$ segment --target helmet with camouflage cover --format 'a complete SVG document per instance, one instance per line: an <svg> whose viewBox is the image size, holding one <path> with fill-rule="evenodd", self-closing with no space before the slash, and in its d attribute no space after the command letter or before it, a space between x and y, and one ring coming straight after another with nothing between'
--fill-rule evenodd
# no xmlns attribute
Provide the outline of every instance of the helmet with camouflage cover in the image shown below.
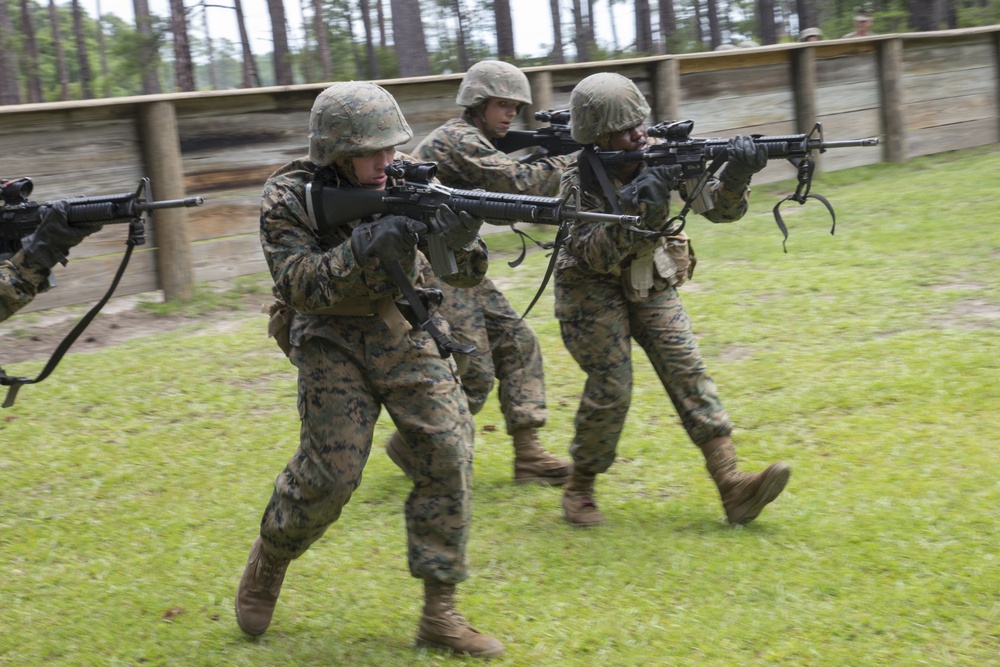
<svg viewBox="0 0 1000 667"><path fill-rule="evenodd" d="M470 67L460 85L456 100L457 105L468 108L474 107L491 98L510 99L522 104L532 104L532 99L530 85L526 76L519 68L507 62L496 60L483 60Z"/></svg>
<svg viewBox="0 0 1000 667"><path fill-rule="evenodd" d="M591 144L596 142L599 137L632 128L644 122L650 112L650 108L644 97L633 81L617 73L601 72L587 77L578 83L571 93L570 102L571 134L573 139L580 144Z"/></svg>
<svg viewBox="0 0 1000 667"><path fill-rule="evenodd" d="M373 83L352 81L335 83L318 95L311 110L309 128L309 159L318 166L327 166L342 158L359 157L373 154L380 150L406 143L413 135L396 101L388 91Z"/></svg>

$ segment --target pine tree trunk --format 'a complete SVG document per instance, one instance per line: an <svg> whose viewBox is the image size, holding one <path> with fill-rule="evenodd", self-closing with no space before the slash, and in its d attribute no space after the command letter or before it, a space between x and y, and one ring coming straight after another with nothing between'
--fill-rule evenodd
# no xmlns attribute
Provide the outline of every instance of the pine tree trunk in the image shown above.
<svg viewBox="0 0 1000 667"><path fill-rule="evenodd" d="M516 56L511 11L509 0L494 0L494 8L495 22L497 34L498 55L501 60L513 61ZM465 66L466 71L469 66Z"/></svg>
<svg viewBox="0 0 1000 667"><path fill-rule="evenodd" d="M456 16L458 25L457 40L457 47L459 63L459 67L461 71L467 71L471 65L469 59L466 45L465 16L461 4L461 0L452 0L453 10ZM498 43L500 41L498 35Z"/></svg>
<svg viewBox="0 0 1000 667"><path fill-rule="evenodd" d="M73 24L77 50L77 57L81 87L81 94L83 99L92 99L94 95L92 81L92 74L90 66L83 23L83 12L78 0L72 0Z"/></svg>
<svg viewBox="0 0 1000 667"><path fill-rule="evenodd" d="M757 20L761 43L765 45L776 44L777 40L775 21L775 11L774 0L756 0Z"/></svg>
<svg viewBox="0 0 1000 667"><path fill-rule="evenodd" d="M661 50L664 54L669 53L671 49L671 41L677 29L677 22L673 2L672 0L659 0L659 19Z"/></svg>
<svg viewBox="0 0 1000 667"><path fill-rule="evenodd" d="M550 58L554 64L565 64L565 59L560 4L560 0L549 0L553 30L553 46Z"/></svg>
<svg viewBox="0 0 1000 667"><path fill-rule="evenodd" d="M186 11L182 0L170 0L171 16L171 28L173 35L173 45L175 65L176 89L183 92L190 92L195 90L194 72L188 35Z"/></svg>
<svg viewBox="0 0 1000 667"><path fill-rule="evenodd" d="M423 28L419 0L391 0L390 6L392 14L392 32L399 69L399 77L412 77L430 75L430 68Z"/></svg>
<svg viewBox="0 0 1000 667"><path fill-rule="evenodd" d="M102 91L105 98L111 97L111 86L108 61L107 56L107 50L104 33L100 0L96 0L96 6L97 38L99 50L99 56L101 68L102 86Z"/></svg>
<svg viewBox="0 0 1000 667"><path fill-rule="evenodd" d="M289 85L293 83L292 77L291 62L288 45L285 13L282 0L268 0L267 5L270 18L273 42L273 62L276 85Z"/></svg>
<svg viewBox="0 0 1000 667"><path fill-rule="evenodd" d="M251 50L243 12L241 0L234 0L234 4L240 36L243 58L243 88L252 88L260 85L260 80L257 73L256 64Z"/></svg>
<svg viewBox="0 0 1000 667"><path fill-rule="evenodd" d="M147 0L133 0L134 13L136 18L136 27L141 39L141 51L139 55L142 71L142 94L157 94L162 92L157 67L159 63L158 50L158 38L153 35L150 15Z"/></svg>
<svg viewBox="0 0 1000 667"><path fill-rule="evenodd" d="M361 13L363 26L365 34L365 50L367 62L367 74L369 79L376 79L380 78L379 68L375 51L373 29L371 18L371 9L370 0L359 0L359 8Z"/></svg>
<svg viewBox="0 0 1000 667"><path fill-rule="evenodd" d="M653 50L652 42L651 23L651 13L649 0L635 0L635 19L636 51L640 54L651 54Z"/></svg>
<svg viewBox="0 0 1000 667"><path fill-rule="evenodd" d="M589 61L589 50L587 40L587 34L582 13L582 9L581 0L573 0L574 32L574 43L576 50L576 62L585 62Z"/></svg>
<svg viewBox="0 0 1000 667"><path fill-rule="evenodd" d="M383 0L377 0L376 4L377 10L377 21L379 32L379 44L381 48L385 49L388 43L387 41L385 21L385 16Z"/></svg>
<svg viewBox="0 0 1000 667"><path fill-rule="evenodd" d="M61 38L61 34L58 11L53 0L49 0L48 7L52 31L54 51L55 51L57 75L60 88L60 100L67 101L70 99L68 84L69 79L65 57Z"/></svg>
<svg viewBox="0 0 1000 667"><path fill-rule="evenodd" d="M324 81L330 81L334 79L332 62L331 58L328 32L322 9L323 5L322 0L312 0L313 16L313 26L315 34L317 55L319 60L322 76Z"/></svg>
<svg viewBox="0 0 1000 667"><path fill-rule="evenodd" d="M0 77L0 105L20 104L22 100L19 85L19 66L18 51L13 39L15 33L7 2L3 0L0 4L0 71L7 73L15 73L15 76L6 75Z"/></svg>
<svg viewBox="0 0 1000 667"><path fill-rule="evenodd" d="M27 0L20 0L20 6L24 43L23 47L25 59L23 69L27 84L28 98L28 103L39 103L43 101L38 64L38 52L34 25L31 13L32 7Z"/></svg>
<svg viewBox="0 0 1000 667"><path fill-rule="evenodd" d="M717 2L716 0L706 0L709 26L710 47L714 49L722 43L721 31L719 21Z"/></svg>

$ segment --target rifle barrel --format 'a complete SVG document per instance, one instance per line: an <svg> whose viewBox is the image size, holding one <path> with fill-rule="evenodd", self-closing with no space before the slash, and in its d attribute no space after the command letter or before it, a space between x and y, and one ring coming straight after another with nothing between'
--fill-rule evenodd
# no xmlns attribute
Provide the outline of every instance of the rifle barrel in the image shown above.
<svg viewBox="0 0 1000 667"><path fill-rule="evenodd" d="M862 138L864 139L850 140L826 141L822 142L820 147L823 149L832 148L863 147L876 146L880 144L880 139L877 137Z"/></svg>
<svg viewBox="0 0 1000 667"><path fill-rule="evenodd" d="M142 211L158 210L161 209L186 207L184 208L194 207L202 205L204 201L202 197L192 197L188 198L143 203L136 206L137 210Z"/></svg>

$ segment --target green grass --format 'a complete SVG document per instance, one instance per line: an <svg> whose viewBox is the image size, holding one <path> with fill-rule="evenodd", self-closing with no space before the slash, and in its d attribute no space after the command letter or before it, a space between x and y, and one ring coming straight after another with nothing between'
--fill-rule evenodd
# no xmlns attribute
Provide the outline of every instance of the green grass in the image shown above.
<svg viewBox="0 0 1000 667"><path fill-rule="evenodd" d="M636 388L617 463L598 482L599 503L608 520L597 529L575 530L560 519L558 490L511 485L511 451L494 396L477 421L475 507L470 553L473 577L460 587L460 608L477 627L502 639L509 651L496 665L568 666L711 665L990 665L1000 656L1000 381L1000 231L995 212L1000 153L995 147L822 175L814 186L838 211L836 236L820 203L784 208L791 234L786 255L769 210L790 183L756 187L749 216L734 225L714 225L693 216L688 227L700 260L693 282L681 289L708 364L736 426L737 448L748 470L782 459L794 467L788 490L749 527L727 527L713 486L641 352L636 353ZM294 370L265 334L265 315L253 314L237 330L165 333L66 359L49 381L23 390L16 405L0 414L0 665L430 665L464 661L410 648L420 605L420 585L406 571L402 508L408 484L379 448L391 426L383 420L363 483L339 522L290 569L271 629L256 641L242 636L233 619L232 598L274 478L298 445ZM583 377L561 344L549 290L529 316L545 348L550 420L543 436L548 449L565 455ZM490 236L494 275L519 310L527 306L544 271L545 253L532 253L521 268L506 268L517 241L507 233ZM18 365L17 374L30 375L43 359Z"/></svg>

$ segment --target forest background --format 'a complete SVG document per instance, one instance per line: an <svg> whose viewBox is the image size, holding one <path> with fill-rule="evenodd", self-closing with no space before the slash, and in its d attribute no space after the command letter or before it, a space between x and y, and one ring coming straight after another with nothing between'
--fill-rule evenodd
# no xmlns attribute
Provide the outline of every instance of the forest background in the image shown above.
<svg viewBox="0 0 1000 667"><path fill-rule="evenodd" d="M522 66L605 60L657 54L700 52L751 40L762 45L795 41L800 30L818 26L829 39L851 31L853 17L863 11L874 16L874 31L881 34L970 27L1000 23L1000 0L828 0L549 0L548 7L522 0L288 0L154 0L164 11L159 15L149 0L132 0L130 14L125 0L89 0L90 9L80 0L41 3L34 0L0 0L0 105L62 101L172 92L226 89L356 79L387 79L466 71L470 65L484 58L500 58ZM520 51L515 49L515 26L547 26L552 34L533 40L519 33ZM267 12L252 13L264 1Z"/></svg>

